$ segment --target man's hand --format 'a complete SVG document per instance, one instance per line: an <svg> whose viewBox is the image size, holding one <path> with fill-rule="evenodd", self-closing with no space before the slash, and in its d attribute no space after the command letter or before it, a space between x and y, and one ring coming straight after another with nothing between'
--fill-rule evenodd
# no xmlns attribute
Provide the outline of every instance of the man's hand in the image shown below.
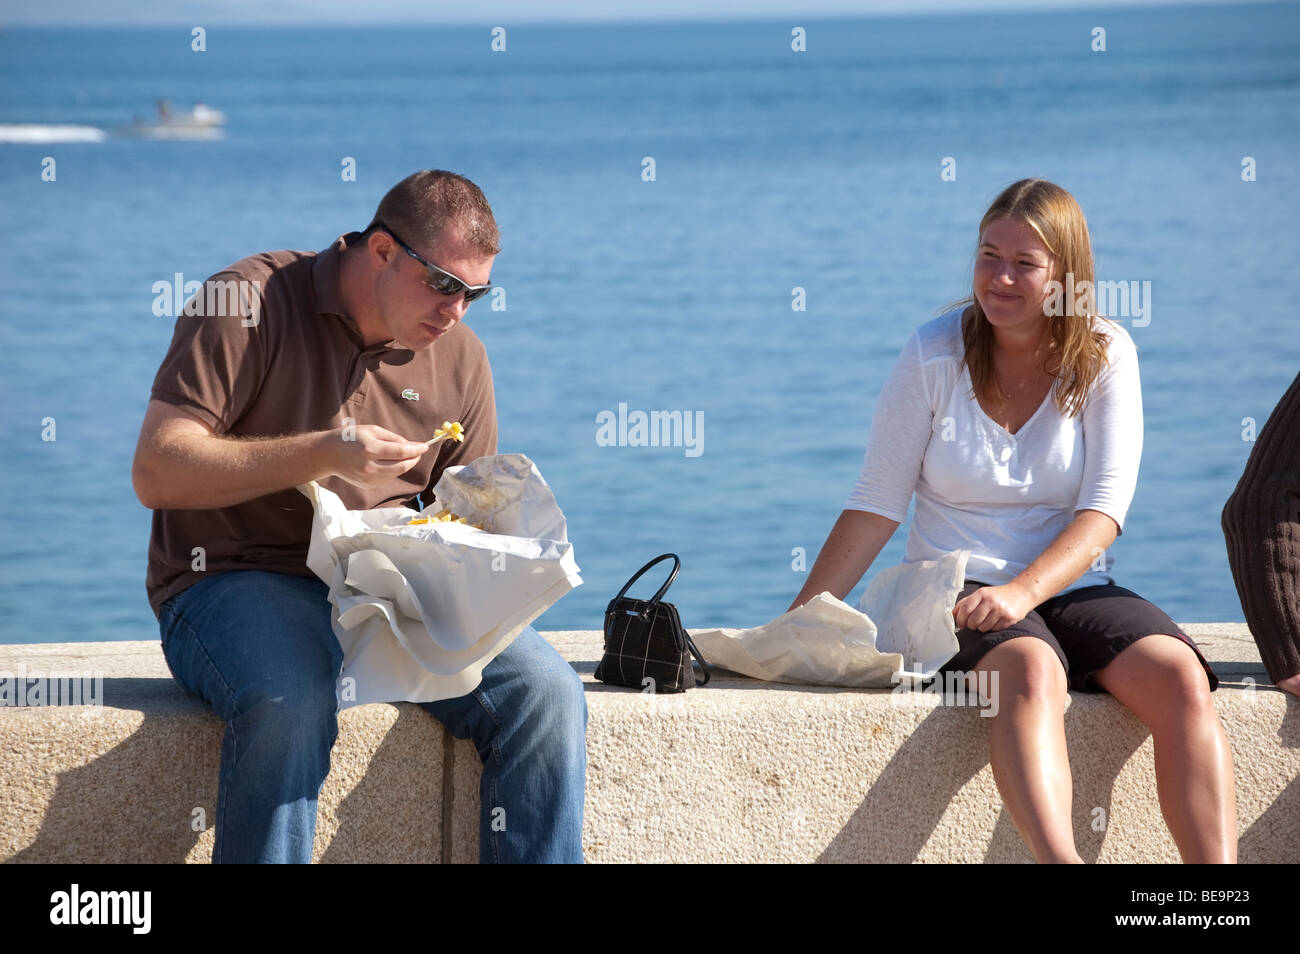
<svg viewBox="0 0 1300 954"><path fill-rule="evenodd" d="M981 587L957 602L953 609L956 626L985 632L1008 627L1021 621L1036 606L1027 587L1014 581L1005 585Z"/></svg>
<svg viewBox="0 0 1300 954"><path fill-rule="evenodd" d="M411 442L380 426L363 424L346 429L339 427L325 433L323 444L329 472L354 485L362 486L399 476L413 468L430 448L426 444Z"/></svg>

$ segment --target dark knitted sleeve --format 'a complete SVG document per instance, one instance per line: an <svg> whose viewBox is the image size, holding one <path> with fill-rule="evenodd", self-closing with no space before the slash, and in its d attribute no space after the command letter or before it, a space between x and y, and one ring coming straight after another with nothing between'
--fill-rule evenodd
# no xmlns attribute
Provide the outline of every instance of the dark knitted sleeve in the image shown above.
<svg viewBox="0 0 1300 954"><path fill-rule="evenodd" d="M1299 373L1260 431L1239 482L1223 509L1221 521L1232 573L1246 619L1272 681L1277 682L1300 672L1300 377Z"/></svg>

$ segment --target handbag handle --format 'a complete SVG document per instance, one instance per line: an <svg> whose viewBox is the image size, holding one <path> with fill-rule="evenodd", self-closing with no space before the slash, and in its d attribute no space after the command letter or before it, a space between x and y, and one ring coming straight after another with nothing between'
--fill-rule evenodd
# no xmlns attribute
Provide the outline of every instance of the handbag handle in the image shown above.
<svg viewBox="0 0 1300 954"><path fill-rule="evenodd" d="M673 570L667 579L649 602L652 606L660 601L674 581L680 569L681 563L677 555L673 553L667 553L653 559L647 563L631 577L617 595L611 602L611 606L623 597L636 581L645 573L655 565L670 558L674 561Z"/></svg>
<svg viewBox="0 0 1300 954"><path fill-rule="evenodd" d="M686 639L689 649L700 665L703 675L703 680L698 684L702 686L707 685L711 677L711 668L697 648L689 634L690 633L686 633Z"/></svg>

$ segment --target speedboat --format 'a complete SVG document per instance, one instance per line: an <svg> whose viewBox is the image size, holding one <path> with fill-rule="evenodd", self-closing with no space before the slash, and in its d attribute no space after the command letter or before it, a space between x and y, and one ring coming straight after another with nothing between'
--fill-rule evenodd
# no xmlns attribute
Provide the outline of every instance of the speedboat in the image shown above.
<svg viewBox="0 0 1300 954"><path fill-rule="evenodd" d="M136 118L131 125L121 130L121 134L142 138L176 140L206 140L222 138L225 114L202 103L197 103L189 109L178 109L165 100L160 100L157 105L157 117L151 122Z"/></svg>

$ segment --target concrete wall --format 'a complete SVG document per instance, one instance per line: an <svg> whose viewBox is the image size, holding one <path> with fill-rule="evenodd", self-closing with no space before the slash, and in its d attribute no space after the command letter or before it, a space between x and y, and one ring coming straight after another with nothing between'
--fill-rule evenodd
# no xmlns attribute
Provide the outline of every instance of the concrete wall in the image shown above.
<svg viewBox="0 0 1300 954"><path fill-rule="evenodd" d="M784 686L728 676L682 695L655 696L603 685L592 678L602 642L597 632L545 633L586 681L590 714L584 850L588 862L664 861L1025 862L1032 860L1000 802L987 761L987 721L970 708L900 707L891 692ZM142 642L0 646L0 671L102 670L104 707L0 707L0 859L22 862L204 862L210 860L222 726L216 716L172 680L156 640ZM479 758L470 743L453 739L427 712L411 704L360 706L342 711L332 768L320 798L315 859L324 862L471 862L477 859ZM1270 687L1253 642L1243 625L1186 625L1222 679L1214 700L1234 750L1242 862L1300 862L1300 702ZM1065 718L1073 776L1076 841L1085 861L1176 862L1179 858L1157 807L1150 734L1110 696L1071 694Z"/></svg>

